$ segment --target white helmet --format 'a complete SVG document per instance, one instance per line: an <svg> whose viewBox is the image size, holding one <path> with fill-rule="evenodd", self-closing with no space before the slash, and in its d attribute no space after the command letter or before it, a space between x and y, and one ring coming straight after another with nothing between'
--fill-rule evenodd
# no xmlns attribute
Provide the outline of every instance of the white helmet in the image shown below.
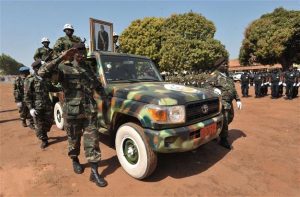
<svg viewBox="0 0 300 197"><path fill-rule="evenodd" d="M65 23L64 28L63 30L70 29L74 31L74 29L72 25L70 24L66 24Z"/></svg>
<svg viewBox="0 0 300 197"><path fill-rule="evenodd" d="M50 42L50 41L47 37L43 37L41 40L41 43L46 42Z"/></svg>

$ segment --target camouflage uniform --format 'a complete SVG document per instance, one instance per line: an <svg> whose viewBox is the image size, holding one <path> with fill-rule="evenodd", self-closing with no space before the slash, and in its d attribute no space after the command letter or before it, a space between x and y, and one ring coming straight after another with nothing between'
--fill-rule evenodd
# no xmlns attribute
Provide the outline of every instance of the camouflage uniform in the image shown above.
<svg viewBox="0 0 300 197"><path fill-rule="evenodd" d="M38 48L35 53L33 59L34 57L35 62L37 60L41 60L46 62L51 60L52 59L52 55L53 49L44 47L40 47L42 48Z"/></svg>
<svg viewBox="0 0 300 197"><path fill-rule="evenodd" d="M102 95L104 90L101 84L85 63L78 65L76 61L71 62L67 61L60 63L62 61L60 57L41 67L38 73L43 77L50 77L54 69L59 69L59 74L58 81L60 82L63 88L64 94L63 117L64 116L66 122L64 126L67 132L69 145L69 150L68 155L72 158L76 158L80 153L80 146L81 136L83 136L85 155L89 163L90 162L96 162L100 161L101 155L99 144L99 134L96 127L97 117L97 107L96 102L93 97L93 90L97 90Z"/></svg>
<svg viewBox="0 0 300 197"><path fill-rule="evenodd" d="M61 37L56 41L56 42L53 48L55 56L56 57L58 57L62 52L71 48L75 45L74 44L82 42L80 41L82 40L78 37L73 35L71 38L66 35L67 36Z"/></svg>
<svg viewBox="0 0 300 197"><path fill-rule="evenodd" d="M52 104L49 97L49 92L57 92L60 90L59 89L55 87L48 81L42 79L42 78L35 74L29 77L27 77L24 86L25 86L24 91L25 89L25 100L26 104L29 109L29 110L34 109L37 111L37 116L33 119L35 119L35 125L36 135L39 139L43 141L48 140L47 132L49 132L51 128L53 121L53 113Z"/></svg>
<svg viewBox="0 0 300 197"><path fill-rule="evenodd" d="M17 77L15 81L14 82L14 94L15 102L18 103L18 102L22 103L22 106L19 108L20 118L24 126L28 126L26 124L26 119L29 119L30 123L30 125L33 125L33 120L29 113L29 110L24 101L24 83L25 79L21 77Z"/></svg>
<svg viewBox="0 0 300 197"><path fill-rule="evenodd" d="M223 127L221 132L220 135L221 138L226 138L228 135L228 125L233 121L234 115L234 111L232 102L235 98L236 101L240 101L240 99L235 88L235 85L233 79L218 71L214 71L211 75L206 81L205 83L206 87L210 87L217 88L221 90L222 102L223 107L222 110L224 117Z"/></svg>

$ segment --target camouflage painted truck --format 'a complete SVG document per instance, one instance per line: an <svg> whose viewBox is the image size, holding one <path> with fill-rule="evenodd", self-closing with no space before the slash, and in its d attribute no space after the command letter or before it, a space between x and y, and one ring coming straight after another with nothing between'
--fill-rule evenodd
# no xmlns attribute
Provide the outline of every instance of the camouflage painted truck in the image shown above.
<svg viewBox="0 0 300 197"><path fill-rule="evenodd" d="M164 82L152 61L145 57L133 55L108 52L93 52L87 59L88 64L90 65L101 81L107 94L106 99L102 100L100 96L94 95L98 105L98 127L100 132L107 134L114 138L115 147L119 161L126 172L133 177L138 179L142 179L148 176L155 170L157 163L157 153L169 153L190 151L210 141L218 136L221 130L223 118L220 112L221 108L220 98L211 91L208 90L168 83ZM60 101L55 104L54 113L54 118L56 123L59 128L63 128L62 108L63 102L63 96L59 95Z"/></svg>

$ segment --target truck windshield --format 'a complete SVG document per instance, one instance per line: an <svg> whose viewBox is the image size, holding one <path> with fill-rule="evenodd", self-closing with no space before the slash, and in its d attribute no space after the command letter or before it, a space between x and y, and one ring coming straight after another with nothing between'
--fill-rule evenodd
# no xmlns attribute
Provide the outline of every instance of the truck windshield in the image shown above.
<svg viewBox="0 0 300 197"><path fill-rule="evenodd" d="M162 79L154 64L149 60L140 58L129 57L115 56L104 55L102 56L101 57L101 62L105 76L106 80L109 82L107 83L114 82L133 82L158 81L162 81Z"/></svg>

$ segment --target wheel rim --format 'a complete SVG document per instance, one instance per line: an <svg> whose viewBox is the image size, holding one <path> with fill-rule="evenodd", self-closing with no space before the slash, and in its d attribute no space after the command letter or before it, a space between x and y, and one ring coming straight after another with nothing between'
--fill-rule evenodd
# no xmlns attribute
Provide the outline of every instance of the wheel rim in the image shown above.
<svg viewBox="0 0 300 197"><path fill-rule="evenodd" d="M57 110L57 121L60 122L61 122L61 114L59 110Z"/></svg>
<svg viewBox="0 0 300 197"><path fill-rule="evenodd" d="M130 164L136 164L138 162L139 156L138 148L137 147L133 140L127 138L127 139L124 140L123 147L123 152L126 159Z"/></svg>

